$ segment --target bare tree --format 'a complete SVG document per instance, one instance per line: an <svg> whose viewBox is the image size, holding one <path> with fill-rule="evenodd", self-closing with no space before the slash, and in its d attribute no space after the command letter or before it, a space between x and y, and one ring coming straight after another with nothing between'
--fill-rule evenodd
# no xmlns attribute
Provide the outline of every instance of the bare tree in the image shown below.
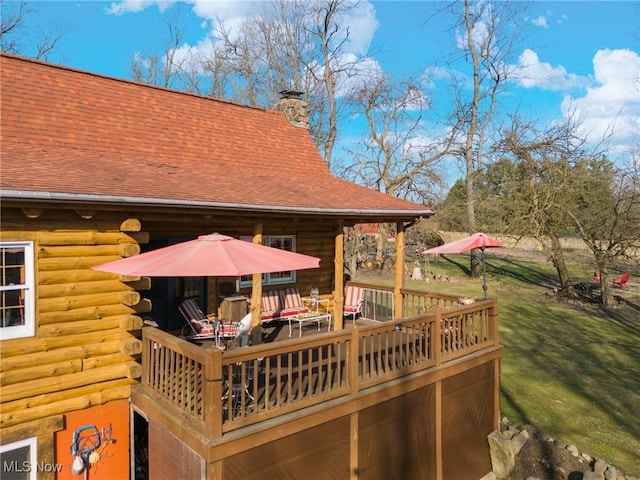
<svg viewBox="0 0 640 480"><path fill-rule="evenodd" d="M619 167L604 158L585 159L575 165L571 181L571 186L575 193L573 202L564 202L560 207L566 210L581 238L592 252L599 275L601 304L610 304L611 297L609 289L609 269L619 260L627 260L636 263L640 252L640 158L637 150L630 152L630 159Z"/></svg>
<svg viewBox="0 0 640 480"><path fill-rule="evenodd" d="M516 234L534 236L542 246L547 256L554 266L558 275L561 293L566 296L576 296L561 246L559 233L573 230L565 205L569 204L576 192L567 187L573 174L572 165L587 154L584 149L585 141L577 135L578 127L570 119L539 132L532 123L524 122L514 115L510 128L502 137L497 148L504 154L512 155L518 172L508 181L517 183L507 187L511 195L503 200L503 207L510 212L509 230Z"/></svg>
<svg viewBox="0 0 640 480"><path fill-rule="evenodd" d="M593 254L595 266L600 273L600 299L603 304L609 303L608 269L619 259L628 259L637 253L640 246L640 170L637 153L622 167L618 167L594 147L588 147L586 140L579 133L580 125L569 118L540 132L531 124L514 117L511 128L503 136L499 146L501 152L512 157L516 168L508 177L502 177L501 192L507 191L498 207L506 212L509 219L508 230L513 233L533 236L539 241L548 257L556 269L560 283L560 293L571 297L577 294L566 264L560 241L560 234L575 234L583 240Z"/></svg>
<svg viewBox="0 0 640 480"><path fill-rule="evenodd" d="M457 49L453 61L462 60L470 69L469 77L452 76L452 83L455 107L451 121L461 133L460 143L455 154L464 163L466 194L466 211L467 221L471 232L477 231L476 210L476 200L474 183L486 160L486 150L499 101L507 86L507 81L510 77L509 60L514 54L517 36L522 33L513 26L523 22L517 22L517 17L521 14L526 5L518 2L477 2L470 0L461 0L453 3L449 8L456 16ZM479 254L474 249L471 253L471 276L479 276Z"/></svg>
<svg viewBox="0 0 640 480"><path fill-rule="evenodd" d="M369 187L390 195L423 203L434 200L431 195L434 190L442 185L442 181L435 167L436 162L446 155L453 141L453 135L440 141L436 144L425 141L425 133L421 128L422 112L429 107L427 97L412 80L392 84L387 78L379 76L364 84L350 95L349 100L356 109L361 109L366 119L369 134L361 140L359 149L349 152L356 160L353 164L345 167L345 176L356 180Z"/></svg>
<svg viewBox="0 0 640 480"><path fill-rule="evenodd" d="M185 26L184 22L186 13L179 4L171 12L165 24L167 36L161 49L146 55L139 53L135 55L130 64L131 73L134 79L139 82L161 86L167 88L173 88L196 92L190 76L184 75L186 66L188 70L189 61L177 54L183 42Z"/></svg>
<svg viewBox="0 0 640 480"><path fill-rule="evenodd" d="M358 149L350 152L356 162L345 167L344 176L386 194L423 203L434 200L432 193L442 186L442 181L435 167L437 161L447 155L453 141L454 133L436 143L426 142L424 133L421 129L422 112L429 107L428 99L416 84L410 80L394 84L384 77L379 76L371 79L350 95L349 100L354 107L362 110L368 126L368 135L362 139ZM377 247L376 262L379 267L383 265L386 233L390 233L396 226L381 225Z"/></svg>
<svg viewBox="0 0 640 480"><path fill-rule="evenodd" d="M38 11L30 6L26 1L14 1L0 0L0 51L27 56L40 60L47 60L65 34L65 29L57 25L38 21Z"/></svg>
<svg viewBox="0 0 640 480"><path fill-rule="evenodd" d="M175 14L168 24L168 39L161 50L145 57L141 55L132 62L133 77L140 81L226 98L245 104L267 108L273 107L279 101L279 92L283 90L295 90L303 93L303 99L309 104L311 116L309 131L330 167L333 149L339 133L339 121L344 103L339 100L346 90L345 82L351 77L360 73L358 66L364 59L345 54L350 33L345 20L358 4L350 0L323 0L315 2L300 0L278 0L256 4L259 10L240 24L232 26L223 19L216 19L208 52L191 53L182 45L181 13Z"/></svg>

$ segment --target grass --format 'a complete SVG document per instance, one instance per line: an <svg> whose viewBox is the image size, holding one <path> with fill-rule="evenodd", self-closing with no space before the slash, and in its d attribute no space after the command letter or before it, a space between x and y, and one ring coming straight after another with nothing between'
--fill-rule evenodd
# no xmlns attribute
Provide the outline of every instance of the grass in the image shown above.
<svg viewBox="0 0 640 480"><path fill-rule="evenodd" d="M640 266L624 267L636 280L624 294L627 301L609 309L586 303L561 301L550 294L557 278L551 265L532 253L529 257L488 254L486 259L489 294L497 296L499 301L500 342L503 346L501 365L501 415L521 424L535 425L545 435L576 445L581 451L603 459L629 474L638 476L640 472L640 288L636 283L640 275ZM468 278L469 255L451 255L430 263L429 269L437 275L448 276L450 281L407 282L407 287L450 294L482 297L482 280ZM577 257L567 265L575 280L589 280L594 271L586 260Z"/></svg>

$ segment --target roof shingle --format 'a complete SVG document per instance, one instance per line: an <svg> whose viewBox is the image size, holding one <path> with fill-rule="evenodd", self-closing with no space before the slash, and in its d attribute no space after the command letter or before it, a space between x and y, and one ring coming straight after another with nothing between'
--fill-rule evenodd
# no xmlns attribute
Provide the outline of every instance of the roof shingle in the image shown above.
<svg viewBox="0 0 640 480"><path fill-rule="evenodd" d="M4 54L0 58L0 137L2 166L0 184L4 196L18 193L34 197L71 197L109 202L119 201L246 208L293 210L325 213L351 211L375 215L385 211L418 216L432 213L428 208L382 194L333 177L305 129L292 126L281 112L248 107L228 102L97 75Z"/></svg>

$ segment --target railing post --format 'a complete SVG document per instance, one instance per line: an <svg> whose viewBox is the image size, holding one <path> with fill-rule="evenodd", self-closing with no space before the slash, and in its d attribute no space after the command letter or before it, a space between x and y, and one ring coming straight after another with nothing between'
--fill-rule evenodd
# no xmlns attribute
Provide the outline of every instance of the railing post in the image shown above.
<svg viewBox="0 0 640 480"><path fill-rule="evenodd" d="M397 222L396 227L396 242L395 265L395 273L393 294L395 311L393 314L394 319L398 319L404 316L401 290L404 286L405 273L405 247L404 243L405 239L404 224L401 222Z"/></svg>
<svg viewBox="0 0 640 480"><path fill-rule="evenodd" d="M357 394L360 388L358 376L358 371L360 359L359 330L356 324L352 326L351 333L351 338L349 350L348 366L347 364L350 387L350 391L352 395Z"/></svg>
<svg viewBox="0 0 640 480"><path fill-rule="evenodd" d="M436 313L432 331L432 344L434 355L435 366L437 367L441 365L442 361L442 313L439 308Z"/></svg>
<svg viewBox="0 0 640 480"><path fill-rule="evenodd" d="M148 388L148 383L150 367L150 360L149 355L150 341L147 336L147 332L150 327L142 327L142 347L141 358L142 372L141 383L145 389Z"/></svg>
<svg viewBox="0 0 640 480"><path fill-rule="evenodd" d="M223 393L222 378L222 351L217 348L207 348L205 356L203 383L203 406L204 412L203 417L206 436L209 438L219 438L222 434L222 397Z"/></svg>
<svg viewBox="0 0 640 480"><path fill-rule="evenodd" d="M344 233L343 222L339 220L334 241L334 277L335 281L333 296L334 294L334 316L333 320L334 324L334 330L339 330L343 329L344 325L343 309L344 305L344 253Z"/></svg>
<svg viewBox="0 0 640 480"><path fill-rule="evenodd" d="M489 332L491 340L492 338L494 346L498 346L499 342L498 323L498 306L496 297L491 297L490 299L491 305L488 310Z"/></svg>

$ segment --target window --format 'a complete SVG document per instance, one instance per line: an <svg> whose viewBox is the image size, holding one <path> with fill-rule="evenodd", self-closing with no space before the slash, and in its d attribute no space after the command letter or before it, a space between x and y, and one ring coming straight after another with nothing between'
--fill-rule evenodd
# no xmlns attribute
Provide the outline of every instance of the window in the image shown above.
<svg viewBox="0 0 640 480"><path fill-rule="evenodd" d="M0 318L1 322L0 335L1 340L33 336L35 332L34 289L34 258L32 242L0 242Z"/></svg>
<svg viewBox="0 0 640 480"><path fill-rule="evenodd" d="M37 442L35 437L0 446L0 474L3 478L12 479L18 479L35 480L37 477L38 466L37 455Z"/></svg>
<svg viewBox="0 0 640 480"><path fill-rule="evenodd" d="M263 244L275 248L286 250L292 252L296 252L295 243L295 236L289 235L283 235L279 236L263 236ZM281 272L264 273L262 277L262 285L272 285L294 283L296 280L295 271L283 271ZM252 276L242 276L240 279L240 287L252 287ZM251 241L251 237L240 237L242 240Z"/></svg>

